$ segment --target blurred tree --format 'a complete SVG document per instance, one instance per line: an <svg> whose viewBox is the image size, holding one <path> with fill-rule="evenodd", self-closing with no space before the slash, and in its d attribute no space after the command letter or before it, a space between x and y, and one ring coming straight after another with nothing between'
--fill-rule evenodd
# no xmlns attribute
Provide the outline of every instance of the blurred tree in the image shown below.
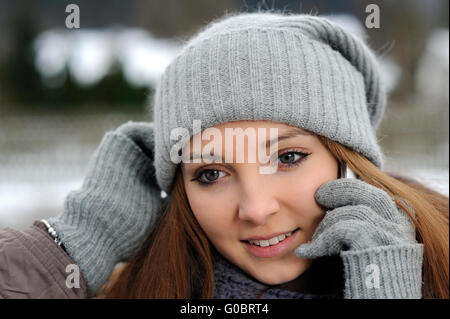
<svg viewBox="0 0 450 319"><path fill-rule="evenodd" d="M33 53L31 45L33 40L39 31L34 20L33 15L27 10L14 17L13 24L13 40L12 49L9 55L6 59L5 65L1 74L5 86L10 96L18 102L26 104L42 102L44 97L40 81L40 76L34 66L33 61Z"/></svg>

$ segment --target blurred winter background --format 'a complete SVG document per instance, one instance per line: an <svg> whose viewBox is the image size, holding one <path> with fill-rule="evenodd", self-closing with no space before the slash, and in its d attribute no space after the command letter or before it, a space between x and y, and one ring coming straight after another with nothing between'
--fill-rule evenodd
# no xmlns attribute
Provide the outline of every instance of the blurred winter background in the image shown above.
<svg viewBox="0 0 450 319"><path fill-rule="evenodd" d="M146 109L154 93L155 82L185 40L207 22L227 12L274 8L292 12L315 13L329 16L350 29L365 40L380 58L390 90L390 99L387 113L379 131L380 142L387 157L386 170L401 172L422 181L439 192L448 195L449 164L449 58L448 0L406 0L390 1L332 0L308 1L270 0L264 1L234 0L66 1L59 0L21 1L0 0L0 229L4 227L24 228L35 220L58 214L62 210L64 199L68 192L80 187L90 158L105 132L128 120L145 121L152 120ZM66 6L75 2L80 8L81 29L65 28ZM376 3L380 9L380 29L367 29L364 24L368 13L364 10L369 3Z"/></svg>

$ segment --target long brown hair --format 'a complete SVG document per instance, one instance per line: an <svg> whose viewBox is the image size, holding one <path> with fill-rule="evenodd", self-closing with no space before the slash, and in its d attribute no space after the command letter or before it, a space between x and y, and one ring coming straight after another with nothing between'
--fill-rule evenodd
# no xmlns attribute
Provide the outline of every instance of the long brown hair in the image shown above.
<svg viewBox="0 0 450 319"><path fill-rule="evenodd" d="M120 273L113 274L110 280L99 293L101 297L112 298L214 298L214 263L211 244L192 213L185 191L180 166L178 166L173 189L165 214L159 221L154 231L134 258L122 268ZM449 198L436 192L413 180L394 173L383 172L361 154L322 136L318 136L320 140L340 162L345 163L366 182L386 191L401 209L409 216L416 226L416 237L419 243L424 243L423 276L423 298L449 298ZM415 214L411 212L413 207Z"/></svg>

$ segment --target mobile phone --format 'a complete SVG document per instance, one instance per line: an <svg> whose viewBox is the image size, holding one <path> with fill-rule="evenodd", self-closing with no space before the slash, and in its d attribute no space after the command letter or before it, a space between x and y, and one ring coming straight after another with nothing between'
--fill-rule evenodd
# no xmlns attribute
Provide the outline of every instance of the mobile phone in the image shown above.
<svg viewBox="0 0 450 319"><path fill-rule="evenodd" d="M340 178L357 178L356 175L353 170L352 170L345 164L340 164Z"/></svg>

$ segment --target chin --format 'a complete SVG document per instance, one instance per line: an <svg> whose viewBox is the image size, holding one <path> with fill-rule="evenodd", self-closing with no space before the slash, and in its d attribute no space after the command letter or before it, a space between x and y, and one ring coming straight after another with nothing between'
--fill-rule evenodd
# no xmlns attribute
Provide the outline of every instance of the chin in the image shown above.
<svg viewBox="0 0 450 319"><path fill-rule="evenodd" d="M260 282L267 285L277 285L292 281L298 277L307 269L307 265L296 265L296 267L292 267L292 269L286 269L286 268L274 271L271 275L266 272L256 273L250 274Z"/></svg>
<svg viewBox="0 0 450 319"><path fill-rule="evenodd" d="M270 276L264 275L258 276L254 275L255 279L256 279L260 282L267 285L277 285L285 283L293 280L298 277L301 273L299 274L294 274L290 276L283 276L282 278L279 276Z"/></svg>
<svg viewBox="0 0 450 319"><path fill-rule="evenodd" d="M301 260L299 263L299 258L295 255L295 262L284 261L282 266L278 265L272 265L270 273L267 269L267 267L260 268L250 274L255 278L255 279L264 284L269 285L277 285L286 283L295 279L306 271L310 264L310 260Z"/></svg>

